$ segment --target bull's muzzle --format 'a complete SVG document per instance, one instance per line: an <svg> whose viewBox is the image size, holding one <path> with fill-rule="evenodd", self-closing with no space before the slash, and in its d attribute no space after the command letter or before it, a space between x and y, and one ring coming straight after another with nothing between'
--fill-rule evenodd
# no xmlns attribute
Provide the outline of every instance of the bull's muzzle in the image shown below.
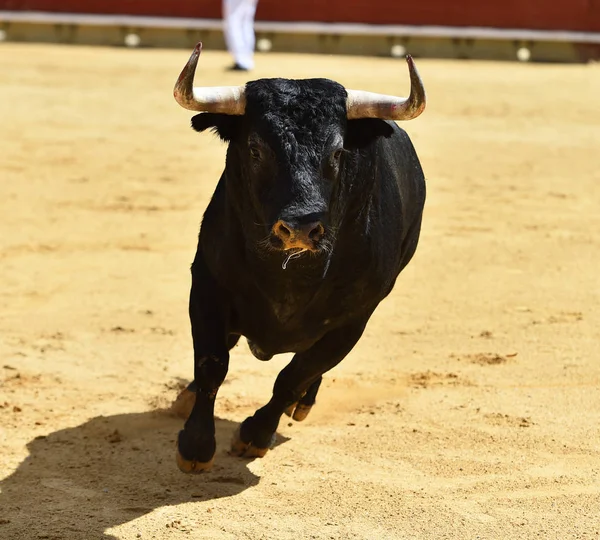
<svg viewBox="0 0 600 540"><path fill-rule="evenodd" d="M325 233L325 229L323 225L320 221L313 221L309 223L300 223L289 220L278 220L272 228L273 245L283 250L296 249L315 251L319 250L319 243Z"/></svg>

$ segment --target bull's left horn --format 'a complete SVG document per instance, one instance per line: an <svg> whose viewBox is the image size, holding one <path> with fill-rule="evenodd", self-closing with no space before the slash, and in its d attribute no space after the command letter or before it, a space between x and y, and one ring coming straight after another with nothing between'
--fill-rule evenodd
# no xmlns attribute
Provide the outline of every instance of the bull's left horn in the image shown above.
<svg viewBox="0 0 600 540"><path fill-rule="evenodd" d="M202 43L198 43L178 79L174 89L174 97L178 104L186 109L194 111L218 113L233 115L244 115L246 102L244 86L212 87L193 87L195 71L202 48Z"/></svg>
<svg viewBox="0 0 600 540"><path fill-rule="evenodd" d="M363 91L347 90L347 119L372 118L378 118L386 120L412 120L422 113L426 105L426 96L424 86L411 56L407 55L406 59L408 64L411 82L411 89L409 97L405 98Z"/></svg>

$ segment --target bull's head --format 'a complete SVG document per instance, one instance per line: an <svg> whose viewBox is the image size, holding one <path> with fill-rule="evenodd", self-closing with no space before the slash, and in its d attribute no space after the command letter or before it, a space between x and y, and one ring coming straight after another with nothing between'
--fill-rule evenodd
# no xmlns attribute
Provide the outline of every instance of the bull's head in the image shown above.
<svg viewBox="0 0 600 540"><path fill-rule="evenodd" d="M228 192L243 225L247 243L258 251L285 251L289 255L302 252L325 253L331 250L344 205L342 201L350 186L341 186L344 171L356 166L356 157L352 152L369 145L379 137L391 137L394 128L383 120L409 120L418 116L425 108L425 90L411 57L407 57L411 81L410 97L405 98L345 89L339 84L327 79L296 80L280 79L263 79L238 87L193 87L193 80L202 45L198 44L178 79L174 91L176 101L185 109L203 112L193 118L192 125L198 132L212 127L229 145L225 172Z"/></svg>

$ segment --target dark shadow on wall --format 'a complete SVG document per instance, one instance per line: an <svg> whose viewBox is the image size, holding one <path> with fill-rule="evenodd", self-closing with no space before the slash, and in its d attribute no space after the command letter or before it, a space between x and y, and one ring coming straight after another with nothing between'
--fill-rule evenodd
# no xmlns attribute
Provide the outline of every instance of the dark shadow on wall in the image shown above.
<svg viewBox="0 0 600 540"><path fill-rule="evenodd" d="M260 478L247 469L248 460L230 456L226 452L237 423L216 418L217 453L213 471L199 475L185 475L178 470L175 461L175 439L183 421L165 412L154 411L95 418L81 425L57 431L47 436L34 439L27 446L29 455L12 475L0 482L0 539L111 539L115 537L104 533L106 529L131 521L157 508L192 501L204 501L235 495L258 483Z"/></svg>

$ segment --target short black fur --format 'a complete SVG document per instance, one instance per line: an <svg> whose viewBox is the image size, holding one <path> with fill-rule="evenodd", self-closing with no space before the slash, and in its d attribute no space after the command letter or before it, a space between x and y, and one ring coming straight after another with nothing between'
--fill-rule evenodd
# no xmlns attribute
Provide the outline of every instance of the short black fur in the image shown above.
<svg viewBox="0 0 600 540"><path fill-rule="evenodd" d="M194 348L195 405L178 440L179 458L184 464L210 462L214 453L214 398L228 371L229 349L239 336L246 336L256 357L266 359L285 351L296 355L276 379L271 401L244 422L231 450L236 454L261 455L268 449L282 413L288 409L299 420L314 402L322 374L335 366L353 349L378 303L389 294L399 273L413 256L418 242L425 196L425 181L419 161L407 134L393 123L375 119L346 120L346 90L339 84L326 79L297 80L265 79L246 84L246 111L243 116L203 113L191 119L196 132L212 128L228 145L225 168L203 220L193 266L190 311ZM303 239L307 251L287 260L294 250L288 236L308 230ZM303 414L292 412L298 402Z"/></svg>

